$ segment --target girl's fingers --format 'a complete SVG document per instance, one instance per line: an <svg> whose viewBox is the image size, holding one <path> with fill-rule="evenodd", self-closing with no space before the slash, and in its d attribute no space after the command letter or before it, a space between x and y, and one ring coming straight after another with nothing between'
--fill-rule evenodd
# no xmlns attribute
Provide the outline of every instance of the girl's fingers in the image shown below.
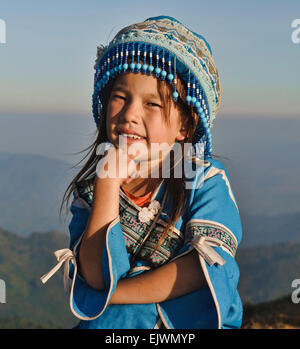
<svg viewBox="0 0 300 349"><path fill-rule="evenodd" d="M126 180L130 178L130 181L134 179L139 177L146 178L157 177L156 171L159 171L161 160L157 157L153 159L150 159L144 154L143 149L137 148L130 152L131 153L126 153L122 148L116 148L112 147L106 151L105 157L100 160L101 173L102 171L104 173L102 177L106 177L117 178L121 179Z"/></svg>

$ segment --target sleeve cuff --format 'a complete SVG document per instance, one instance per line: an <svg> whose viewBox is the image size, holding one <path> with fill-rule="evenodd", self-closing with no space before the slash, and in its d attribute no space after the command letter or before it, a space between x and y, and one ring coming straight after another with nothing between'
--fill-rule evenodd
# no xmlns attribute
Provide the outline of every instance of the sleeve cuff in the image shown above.
<svg viewBox="0 0 300 349"><path fill-rule="evenodd" d="M81 277L77 271L77 264L71 265L70 276L72 279L72 283L70 297L70 308L74 315L80 319L85 320L92 320L98 317L104 312L117 285L118 280L125 277L130 268L129 260L123 236L119 217L112 221L107 229L106 236L106 240L102 255L102 263L105 285L105 290L97 290L88 285L88 283ZM80 240L74 248L74 252L75 256L78 255Z"/></svg>

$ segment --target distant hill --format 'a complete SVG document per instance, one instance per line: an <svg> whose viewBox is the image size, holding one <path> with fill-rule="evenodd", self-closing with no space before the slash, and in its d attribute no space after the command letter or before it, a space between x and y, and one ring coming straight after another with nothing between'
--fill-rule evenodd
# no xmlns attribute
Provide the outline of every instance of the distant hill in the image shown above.
<svg viewBox="0 0 300 349"><path fill-rule="evenodd" d="M300 211L297 212L284 213L271 216L264 216L258 215L256 216L248 215L243 212L241 214L243 229L243 235L240 247L247 247L263 245L270 245L285 242L300 242Z"/></svg>
<svg viewBox="0 0 300 349"><path fill-rule="evenodd" d="M68 246L68 238L57 230L46 233L33 233L26 238L4 230L0 229L0 278L6 282L6 294L7 302L0 305L0 326L13 326L31 328L38 326L42 328L72 328L77 322L77 318L74 317L69 308L69 296L64 292L63 287L62 273L58 272L44 285L40 282L40 277L51 269L57 263L53 253L54 251ZM245 316L246 322L250 327L250 318L246 314L260 315L255 309L262 309L264 316L267 305L262 307L258 303L272 301L291 293L291 281L300 277L300 244L292 243L282 243L272 246L266 246L238 249L237 260L240 270L240 277L239 290L243 303L247 304ZM298 309L299 305L291 304L291 310ZM281 312L288 311L284 308Z"/></svg>
<svg viewBox="0 0 300 349"><path fill-rule="evenodd" d="M0 305L0 319L9 319L9 323L23 323L23 326L33 326L29 324L39 324L44 328L69 328L77 322L69 308L68 296L63 289L62 274L60 271L51 278L46 285L41 284L40 277L51 269L57 262L53 253L55 250L66 247L68 242L66 236L59 232L53 231L44 234L38 233L31 234L28 238L24 238L12 233L0 229L0 278L5 281L6 287L6 303Z"/></svg>
<svg viewBox="0 0 300 349"><path fill-rule="evenodd" d="M62 198L63 193L70 181L73 171L70 164L60 160L53 159L38 155L18 154L0 153L0 223L3 228L23 235L27 235L34 231L47 231L55 229L66 232L67 222L59 222L59 208Z"/></svg>
<svg viewBox="0 0 300 349"><path fill-rule="evenodd" d="M274 300L291 293L291 284L294 279L300 279L300 243L294 243L287 242L279 244L260 246L249 248L242 248L238 249L236 259L240 269L240 274L239 291L244 303L256 303Z"/></svg>
<svg viewBox="0 0 300 349"><path fill-rule="evenodd" d="M293 212L300 212L300 187L299 183L300 173L299 151L300 147L300 139L299 135L300 125L300 118L288 118L284 116L275 118L269 117L247 117L243 115L232 118L220 114L214 122L214 126L212 130L213 138L213 153L221 156L221 160L227 168L238 203L244 216L275 216L279 214Z"/></svg>
<svg viewBox="0 0 300 349"><path fill-rule="evenodd" d="M300 329L300 304L295 304L291 302L291 298L288 296L276 300L255 305L244 305L244 312L242 328L247 329Z"/></svg>

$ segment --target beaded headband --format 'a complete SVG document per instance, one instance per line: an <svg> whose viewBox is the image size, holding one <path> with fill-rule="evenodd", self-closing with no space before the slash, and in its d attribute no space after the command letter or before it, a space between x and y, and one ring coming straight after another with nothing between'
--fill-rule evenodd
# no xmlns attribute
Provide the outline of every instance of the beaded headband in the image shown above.
<svg viewBox="0 0 300 349"><path fill-rule="evenodd" d="M212 58L212 51L205 38L191 31L174 18L166 16L151 17L143 22L131 25L121 30L107 46L98 47L95 69L93 101L93 115L97 126L99 125L101 109L105 96L104 89L110 79L124 72L131 72L154 75L162 80L166 80L173 88L173 101L177 102L178 94L176 87L177 73L187 86L186 104L192 105L199 118L192 142L196 153L204 152L204 156L210 156L212 149L211 127L220 106L221 95L219 74Z"/></svg>

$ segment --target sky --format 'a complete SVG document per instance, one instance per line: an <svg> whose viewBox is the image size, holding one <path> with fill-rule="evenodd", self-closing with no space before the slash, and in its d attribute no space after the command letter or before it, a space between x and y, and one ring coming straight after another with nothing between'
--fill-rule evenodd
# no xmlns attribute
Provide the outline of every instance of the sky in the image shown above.
<svg viewBox="0 0 300 349"><path fill-rule="evenodd" d="M219 0L211 1L191 0L181 1L175 0L169 1L157 0L145 1L59 0L48 1L28 0L0 0L0 17L6 24L6 43L0 44L0 118L4 115L79 115L91 117L91 100L93 81L93 67L96 55L96 47L100 44L107 44L120 29L127 25L142 21L149 17L160 15L168 15L176 18L192 30L204 36L211 46L214 59L220 73L222 93L220 114L236 117L257 116L300 117L300 44L293 43L291 22L300 17L300 0L263 0L257 1Z"/></svg>

